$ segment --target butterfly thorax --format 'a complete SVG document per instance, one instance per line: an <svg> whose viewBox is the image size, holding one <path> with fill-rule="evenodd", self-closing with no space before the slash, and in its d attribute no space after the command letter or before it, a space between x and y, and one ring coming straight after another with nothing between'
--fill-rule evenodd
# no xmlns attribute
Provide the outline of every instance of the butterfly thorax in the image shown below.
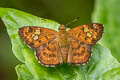
<svg viewBox="0 0 120 80"><path fill-rule="evenodd" d="M66 27L63 25L62 24L59 28L58 35L59 44L61 51L62 57L65 64L67 60L68 51L69 47L68 37L68 34L66 30Z"/></svg>

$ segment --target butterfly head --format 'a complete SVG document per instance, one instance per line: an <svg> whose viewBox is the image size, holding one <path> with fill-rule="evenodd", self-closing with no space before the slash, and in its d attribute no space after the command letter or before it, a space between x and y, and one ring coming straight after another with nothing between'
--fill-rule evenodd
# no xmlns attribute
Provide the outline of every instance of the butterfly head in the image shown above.
<svg viewBox="0 0 120 80"><path fill-rule="evenodd" d="M66 29L65 25L60 25L58 30L66 30Z"/></svg>

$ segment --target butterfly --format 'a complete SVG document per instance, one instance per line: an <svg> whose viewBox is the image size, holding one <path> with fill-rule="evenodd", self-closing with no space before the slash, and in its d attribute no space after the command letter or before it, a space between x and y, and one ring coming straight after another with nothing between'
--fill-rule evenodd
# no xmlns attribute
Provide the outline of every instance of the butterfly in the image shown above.
<svg viewBox="0 0 120 80"><path fill-rule="evenodd" d="M91 56L91 46L96 44L97 41L102 37L103 29L104 28L102 24L96 23L90 23L92 24L79 25L81 26L74 27L67 31L65 25L60 25L58 29L58 32L54 30L42 27L34 26L25 26L21 28L20 27L18 32L20 37L24 42L27 45L31 48L35 50L35 54L37 59L42 65L50 67L54 67L63 63L67 63L71 65L78 65L82 64L87 63L89 59Z"/></svg>

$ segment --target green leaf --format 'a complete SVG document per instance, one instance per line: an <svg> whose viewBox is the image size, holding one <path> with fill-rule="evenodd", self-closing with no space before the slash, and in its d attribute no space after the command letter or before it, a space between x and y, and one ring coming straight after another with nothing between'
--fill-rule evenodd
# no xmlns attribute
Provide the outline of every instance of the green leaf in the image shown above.
<svg viewBox="0 0 120 80"><path fill-rule="evenodd" d="M120 3L120 0L96 0L94 13L93 13L92 17L92 21L94 22L98 22L104 24L104 29L105 27L104 32L104 34L102 39L101 42L103 44L109 48L110 48L111 52L112 50L112 55L115 56L120 62L120 51L119 47L120 43L120 5L119 7Z"/></svg>
<svg viewBox="0 0 120 80"><path fill-rule="evenodd" d="M102 75L103 79L104 80L120 80L120 68L115 68L111 70L106 72L107 73L104 73L103 77Z"/></svg>
<svg viewBox="0 0 120 80"><path fill-rule="evenodd" d="M18 76L18 80L34 80L33 76L32 75L28 70L25 64L21 64L23 65L17 65L15 68Z"/></svg>
<svg viewBox="0 0 120 80"><path fill-rule="evenodd" d="M21 65L19 65L16 67L16 71L18 75L18 80L56 80L109 80L111 76L108 76L111 72L111 75L116 75L117 75L117 79L116 76L112 76L112 78L113 80L118 79L119 79L120 74L119 73L120 69L120 65L118 61L113 57L108 49L98 44L92 47L92 56L90 61L86 65L74 66L70 66L66 64L63 64L57 67L53 68L49 67L45 67L40 64L39 64L34 55L34 51L26 46L20 38L18 34L18 28L29 25L30 26L39 26L49 28L56 30L58 30L57 29L59 25L58 23L53 21L37 17L27 13L13 9L5 8L0 8L0 15L3 21L7 28L8 33L10 37L12 44L12 48L13 52L18 59L25 64ZM113 71L115 73L113 74L112 73Z"/></svg>

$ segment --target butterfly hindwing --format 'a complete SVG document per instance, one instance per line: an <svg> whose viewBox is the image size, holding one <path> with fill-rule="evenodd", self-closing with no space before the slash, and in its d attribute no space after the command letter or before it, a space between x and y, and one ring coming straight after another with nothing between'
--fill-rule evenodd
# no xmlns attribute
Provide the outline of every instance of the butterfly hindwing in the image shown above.
<svg viewBox="0 0 120 80"><path fill-rule="evenodd" d="M90 46L80 42L81 41L73 40L73 39L69 41L70 45L68 53L68 63L74 65L86 63L89 59L91 55L91 47Z"/></svg>
<svg viewBox="0 0 120 80"><path fill-rule="evenodd" d="M36 49L36 56L39 62L44 65L47 66L51 66L52 67L56 66L60 64L62 64L63 60L62 59L60 48L58 44L58 41L54 40L50 41L50 42L45 44L41 46Z"/></svg>
<svg viewBox="0 0 120 80"><path fill-rule="evenodd" d="M49 42L49 41L54 39L55 37L56 39L57 32L51 29L41 27L27 26L25 27L19 28L19 34L21 38L25 43L26 44L32 48L36 48L45 43Z"/></svg>
<svg viewBox="0 0 120 80"><path fill-rule="evenodd" d="M82 42L86 44L92 45L96 44L97 41L102 37L103 29L103 25L98 23L90 23L92 24L88 24L75 27L69 30L68 32L71 36L73 38Z"/></svg>

